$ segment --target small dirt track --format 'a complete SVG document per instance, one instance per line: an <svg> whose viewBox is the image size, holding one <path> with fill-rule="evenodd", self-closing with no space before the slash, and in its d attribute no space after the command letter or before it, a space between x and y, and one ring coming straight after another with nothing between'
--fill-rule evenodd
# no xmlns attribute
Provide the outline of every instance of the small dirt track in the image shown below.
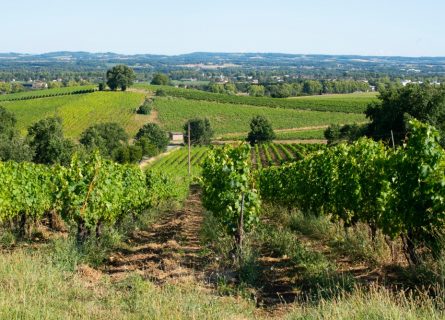
<svg viewBox="0 0 445 320"><path fill-rule="evenodd" d="M202 208L200 200L200 188L191 186L191 192L182 209L167 213L159 222L154 224L147 230L136 232L130 240L128 249L122 249L114 253L110 258L103 271L109 274L113 279L118 280L127 276L129 272L135 272L158 284L183 282L203 280L204 276L203 268L205 263L205 257L201 254L202 250L199 239L199 233L202 222Z"/></svg>

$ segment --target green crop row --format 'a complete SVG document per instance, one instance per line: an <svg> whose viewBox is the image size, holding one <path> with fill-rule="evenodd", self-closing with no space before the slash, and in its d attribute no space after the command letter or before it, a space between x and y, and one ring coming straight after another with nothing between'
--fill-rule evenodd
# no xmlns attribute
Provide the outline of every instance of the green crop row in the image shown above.
<svg viewBox="0 0 445 320"><path fill-rule="evenodd" d="M91 93L95 91L95 86L76 86L74 87L66 87L50 89L44 89L40 90L28 91L17 93L8 94L0 95L0 101L10 101L23 100L43 98L58 96L76 94L80 94Z"/></svg>
<svg viewBox="0 0 445 320"><path fill-rule="evenodd" d="M276 108L297 109L323 111L354 113L363 113L366 109L369 103L376 101L376 93L370 93L344 94L333 95L311 96L292 98L281 98L259 97L243 96L220 94L191 89L178 88L170 86L156 86L145 84L137 84L136 87L148 90L154 92L161 89L166 95L181 98L192 100L202 100L223 103L270 107Z"/></svg>
<svg viewBox="0 0 445 320"><path fill-rule="evenodd" d="M149 120L149 116L141 115L136 115L134 112L144 99L144 94L140 93L126 92L95 92L87 95L70 95L20 101L6 101L1 103L5 108L11 111L16 115L18 127L22 134L26 133L27 128L32 124L46 117L53 116L58 116L62 118L65 134L69 138L77 139L86 128L96 123L111 122L116 122L122 126L131 135L135 134L140 127Z"/></svg>
<svg viewBox="0 0 445 320"><path fill-rule="evenodd" d="M216 135L223 135L227 133L231 133L248 132L250 120L257 115L262 115L269 119L275 129L285 129L335 124L354 123L366 121L365 115L361 114L334 112L327 112L276 108L260 107L254 107L246 105L240 105L224 103L219 103L207 101L199 101L168 97L159 97L154 100L153 107L157 110L160 123L163 128L169 131L182 131L184 123L189 119L197 117L205 117L209 119Z"/></svg>

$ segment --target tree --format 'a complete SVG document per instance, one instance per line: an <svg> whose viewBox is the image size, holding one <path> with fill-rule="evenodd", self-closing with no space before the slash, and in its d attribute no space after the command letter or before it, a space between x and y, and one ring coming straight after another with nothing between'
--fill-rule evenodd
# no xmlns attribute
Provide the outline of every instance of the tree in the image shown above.
<svg viewBox="0 0 445 320"><path fill-rule="evenodd" d="M260 97L264 96L265 92L265 87L261 85L251 85L249 88L249 95L251 96Z"/></svg>
<svg viewBox="0 0 445 320"><path fill-rule="evenodd" d="M188 125L190 122L190 140L191 144L198 145L209 145L213 136L213 131L210 122L207 118L203 119L196 118L190 120L185 123L183 128L184 130L184 141L188 144Z"/></svg>
<svg viewBox="0 0 445 320"><path fill-rule="evenodd" d="M143 137L144 138L141 138L135 142L135 145L140 147L142 151L142 156L152 157L157 155L159 151L158 152L157 146L150 142L151 141L147 138Z"/></svg>
<svg viewBox="0 0 445 320"><path fill-rule="evenodd" d="M290 96L292 92L292 86L288 84L281 84L279 85L273 85L268 88L269 92L271 97L276 98L286 98Z"/></svg>
<svg viewBox="0 0 445 320"><path fill-rule="evenodd" d="M436 127L440 131L442 138L442 145L444 145L445 121L445 88L427 84L410 84L404 87L391 87L380 92L378 103L371 104L366 111L366 115L371 121L369 128L369 135L379 140L391 140L391 129L397 144L400 143L405 137L407 133L408 121L413 117L420 121L425 122Z"/></svg>
<svg viewBox="0 0 445 320"><path fill-rule="evenodd" d="M43 119L28 128L28 134L29 144L35 153L33 159L35 163L52 164L56 163L67 164L70 160L71 156L74 149L74 145L71 141L64 138L62 123L62 119L55 117Z"/></svg>
<svg viewBox="0 0 445 320"><path fill-rule="evenodd" d="M127 163L134 163L139 162L142 158L142 149L140 146L136 145L122 145L113 151L113 159L117 162L122 164Z"/></svg>
<svg viewBox="0 0 445 320"><path fill-rule="evenodd" d="M15 115L4 108L4 107L0 106L0 134L5 137L11 138L15 133L15 126L17 121Z"/></svg>
<svg viewBox="0 0 445 320"><path fill-rule="evenodd" d="M107 83L108 87L112 90L117 90L119 87L124 92L128 87L132 85L136 77L133 70L127 66L123 65L116 65L111 69L107 71L106 75Z"/></svg>
<svg viewBox="0 0 445 320"><path fill-rule="evenodd" d="M96 124L88 128L83 132L79 141L84 146L89 150L97 149L100 151L101 155L111 157L114 151L121 146L128 144L128 136L123 128L119 124L115 123L103 123L99 124Z"/></svg>
<svg viewBox="0 0 445 320"><path fill-rule="evenodd" d="M135 137L135 139L139 141L140 139L145 138L151 143L157 147L158 151L164 151L169 143L169 138L166 132L160 128L157 124L153 123L149 123L141 127Z"/></svg>
<svg viewBox="0 0 445 320"><path fill-rule="evenodd" d="M33 152L29 145L27 144L25 140L20 137L18 132L15 127L16 123L16 119L14 114L8 111L4 108L0 106L0 161L5 161L12 160L18 162L31 161L33 157Z"/></svg>
<svg viewBox="0 0 445 320"><path fill-rule="evenodd" d="M151 83L153 85L168 85L170 82L170 80L168 76L169 75L158 73L154 75L152 80Z"/></svg>
<svg viewBox="0 0 445 320"><path fill-rule="evenodd" d="M267 142L271 141L275 138L275 134L273 130L272 126L268 119L263 116L258 115L253 118L250 123L250 131L248 134L247 140L251 145L258 143Z"/></svg>
<svg viewBox="0 0 445 320"><path fill-rule="evenodd" d="M321 94L323 89L323 88L322 84L318 81L314 80L305 80L303 84L303 93L305 93L309 95Z"/></svg>

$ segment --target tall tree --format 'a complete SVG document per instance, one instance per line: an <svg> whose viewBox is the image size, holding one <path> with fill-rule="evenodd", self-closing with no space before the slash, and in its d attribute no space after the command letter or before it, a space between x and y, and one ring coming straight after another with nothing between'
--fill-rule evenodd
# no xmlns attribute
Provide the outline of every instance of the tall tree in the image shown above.
<svg viewBox="0 0 445 320"><path fill-rule="evenodd" d="M134 71L126 65L115 65L112 69L108 70L106 74L107 82L108 87L112 90L116 90L119 88L124 91L133 84L136 77Z"/></svg>

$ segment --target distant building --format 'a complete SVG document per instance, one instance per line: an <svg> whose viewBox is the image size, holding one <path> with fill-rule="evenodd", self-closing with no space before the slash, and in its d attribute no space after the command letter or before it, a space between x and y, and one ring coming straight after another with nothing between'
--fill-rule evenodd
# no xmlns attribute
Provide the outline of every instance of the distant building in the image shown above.
<svg viewBox="0 0 445 320"><path fill-rule="evenodd" d="M48 84L46 82L40 81L34 81L31 86L32 89L44 89L48 88Z"/></svg>
<svg viewBox="0 0 445 320"><path fill-rule="evenodd" d="M183 143L184 141L184 137L183 133L179 132L170 132L169 134L171 142L176 143Z"/></svg>

